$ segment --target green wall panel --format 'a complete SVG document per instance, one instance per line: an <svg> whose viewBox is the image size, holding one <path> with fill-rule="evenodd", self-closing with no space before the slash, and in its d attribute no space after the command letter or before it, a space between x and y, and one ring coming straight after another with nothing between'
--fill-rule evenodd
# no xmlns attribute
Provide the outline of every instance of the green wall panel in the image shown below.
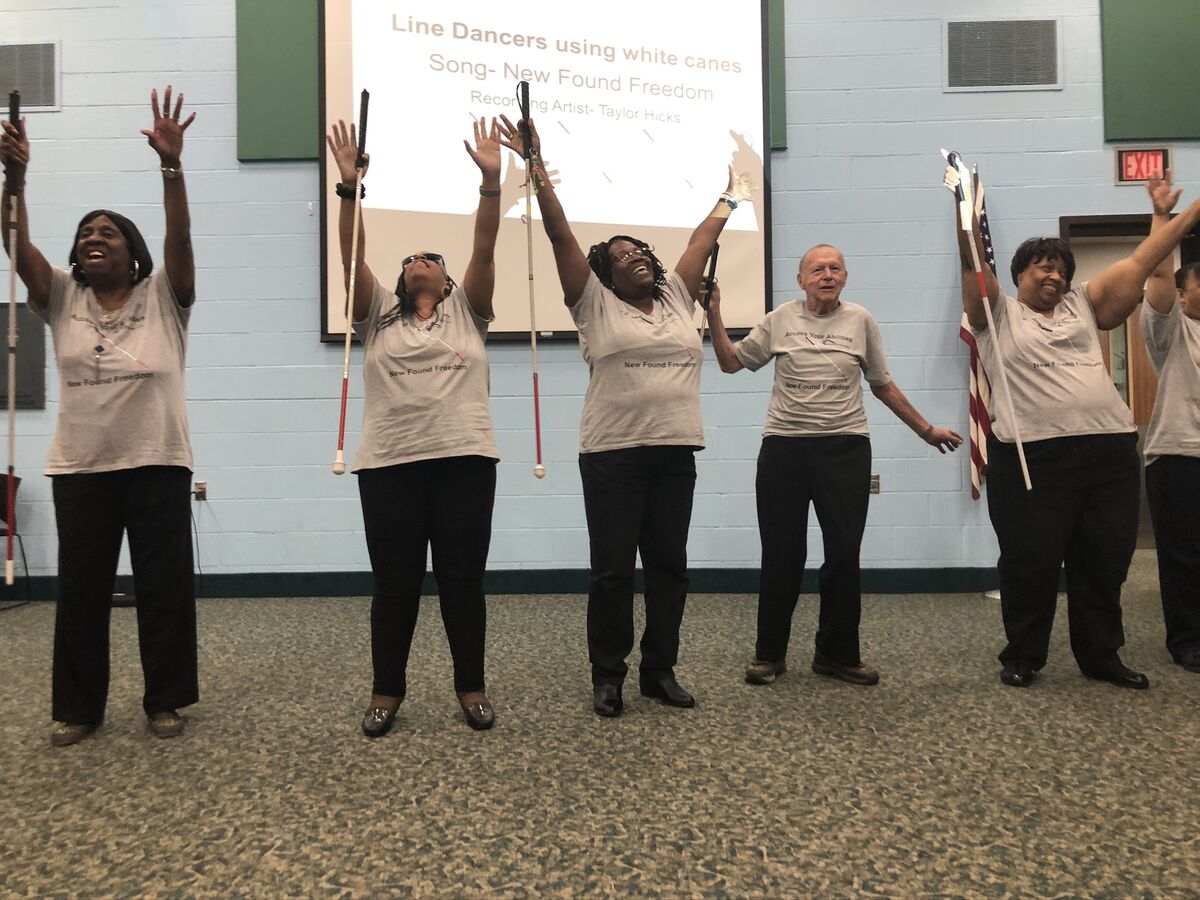
<svg viewBox="0 0 1200 900"><path fill-rule="evenodd" d="M237 41L237 131L238 157L241 161L316 159L319 151L318 0L237 0L236 15Z"/></svg>
<svg viewBox="0 0 1200 900"><path fill-rule="evenodd" d="M1100 0L1105 140L1110 141L1200 139L1200 92L1196 88L1192 68L1200 35L1200 1L1186 0Z"/></svg>

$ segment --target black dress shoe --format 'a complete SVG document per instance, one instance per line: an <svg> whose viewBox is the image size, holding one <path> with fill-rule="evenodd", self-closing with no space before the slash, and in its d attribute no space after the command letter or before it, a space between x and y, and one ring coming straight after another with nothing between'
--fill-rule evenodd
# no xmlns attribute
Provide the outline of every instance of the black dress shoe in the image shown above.
<svg viewBox="0 0 1200 900"><path fill-rule="evenodd" d="M394 722L398 708L390 711L383 707L372 706L366 711L361 725L364 735L370 738L378 738L388 734Z"/></svg>
<svg viewBox="0 0 1200 900"><path fill-rule="evenodd" d="M1144 690L1150 687L1149 679L1145 674L1129 669L1115 656L1109 660L1093 666L1081 667L1082 673L1088 678L1095 680L1105 681L1120 687L1139 690Z"/></svg>
<svg viewBox="0 0 1200 900"><path fill-rule="evenodd" d="M1193 650L1182 653L1176 660L1177 664L1188 671L1200 673L1200 650Z"/></svg>
<svg viewBox="0 0 1200 900"><path fill-rule="evenodd" d="M495 714L491 703L482 692L472 692L464 694L459 694L458 698L467 724L474 730L486 730L492 728L495 723Z"/></svg>
<svg viewBox="0 0 1200 900"><path fill-rule="evenodd" d="M594 685L593 710L602 717L617 717L623 712L623 702L621 694L621 686L617 684L603 683Z"/></svg>
<svg viewBox="0 0 1200 900"><path fill-rule="evenodd" d="M1036 679L1037 675L1031 665L1025 662L1018 661L1006 663L1000 675L1001 682L1006 685L1016 687L1029 687Z"/></svg>
<svg viewBox="0 0 1200 900"><path fill-rule="evenodd" d="M695 699L691 694L681 687L673 676L668 675L653 681L641 680L640 685L640 691L642 695L659 701L670 706L682 708L691 708L695 706Z"/></svg>

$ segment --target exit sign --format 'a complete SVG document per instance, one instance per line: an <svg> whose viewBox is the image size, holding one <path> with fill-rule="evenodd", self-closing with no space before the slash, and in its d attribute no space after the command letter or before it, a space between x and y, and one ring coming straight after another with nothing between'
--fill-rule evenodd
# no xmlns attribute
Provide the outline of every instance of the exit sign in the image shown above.
<svg viewBox="0 0 1200 900"><path fill-rule="evenodd" d="M1116 148L1116 184L1142 184L1153 178L1162 178L1166 169L1170 168L1170 148Z"/></svg>

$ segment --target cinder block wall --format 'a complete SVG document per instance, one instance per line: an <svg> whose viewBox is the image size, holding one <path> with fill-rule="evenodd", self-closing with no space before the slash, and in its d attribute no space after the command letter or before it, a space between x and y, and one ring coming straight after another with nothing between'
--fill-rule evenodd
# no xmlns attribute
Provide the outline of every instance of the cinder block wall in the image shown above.
<svg viewBox="0 0 1200 900"><path fill-rule="evenodd" d="M74 224L86 209L111 206L135 218L160 258L162 217L156 159L137 131L148 124L148 91L172 82L198 114L184 152L199 273L189 355L188 396L198 478L209 481L210 502L195 505L202 567L206 573L336 571L368 569L354 478L331 476L342 348L319 343L318 174L316 163L240 164L236 158L234 3L230 0L82 4L60 0L29 0L0 9L0 33L5 41L63 41L63 111L29 116L33 148L28 194L34 241L55 264L65 264ZM817 241L841 246L851 274L846 296L868 307L880 322L895 380L930 420L966 432L965 352L956 335L960 313L949 198L940 186L939 146L955 147L979 162L987 179L996 246L1003 259L1028 234L1058 232L1058 215L1144 212L1144 193L1112 185L1112 151L1103 144L1098 0L1044 0L1012 3L867 0L789 0L786 10L788 149L771 154L775 304L796 297L794 273L802 252ZM577 427L587 375L573 343L540 347L547 478L534 480L527 347L496 343L491 349L494 416L502 454L490 565L497 569L581 569L587 565L587 545L577 466ZM863 564L876 568L991 567L997 552L984 506L968 499L965 453L947 459L930 450L868 395L875 464L884 492L871 500ZM695 567L756 568L759 558L753 492L755 461L772 374L720 374L710 350L701 381L708 447L701 455L689 553ZM942 19L999 16L1062 16L1064 90L978 94L942 93ZM26 477L19 511L33 574L54 574L57 550L49 481L36 475L46 454L57 411L58 377L49 371L47 410L19 413L18 471ZM354 379L348 443L355 447L361 412L361 381ZM1176 169L1185 176L1198 168L1195 147L1176 147ZM810 562L821 560L819 533L810 522ZM524 263L501 261L501 277L516 277Z"/></svg>

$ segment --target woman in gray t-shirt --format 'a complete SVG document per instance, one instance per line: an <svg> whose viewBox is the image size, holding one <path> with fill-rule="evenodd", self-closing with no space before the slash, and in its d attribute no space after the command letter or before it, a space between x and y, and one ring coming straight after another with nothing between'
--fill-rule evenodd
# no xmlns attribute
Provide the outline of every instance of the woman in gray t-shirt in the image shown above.
<svg viewBox="0 0 1200 900"><path fill-rule="evenodd" d="M196 114L180 121L183 98L167 86L160 113L157 91L151 92L153 127L143 132L161 163L165 216L164 269L156 272L141 234L128 218L107 210L91 211L78 225L70 255L70 271L54 268L30 241L23 186L30 150L24 127L5 122L0 152L5 164L4 207L17 198L17 272L28 289L30 309L49 323L60 380L59 416L45 471L52 479L59 548L53 671L54 746L76 744L101 724L105 712L109 672L109 612L123 533L127 532L136 590L138 626L145 683L143 705L151 731L161 738L180 734L185 722L176 710L198 700L196 621L190 515L191 452L184 396L184 371L188 320L195 297L189 214L180 160L184 133ZM8 248L8 218L4 217L5 244Z"/></svg>
<svg viewBox="0 0 1200 900"><path fill-rule="evenodd" d="M694 707L694 697L677 683L674 673L688 582L686 548L695 481L694 452L703 447L698 375L703 349L693 315L702 269L715 241L738 202L749 197L749 184L730 169L728 188L695 231L672 273L666 270L647 243L622 234L592 247L586 257L572 232L543 164L537 132L531 125L533 177L545 229L551 241L565 301L578 328L580 347L590 373L581 424L580 466L590 545L590 579L587 628L596 714L611 718L623 710L621 691L633 642L633 600L636 557L640 551L645 577L646 629L641 642L640 693L675 707ZM519 129L503 117L506 145L521 153L525 146Z"/></svg>
<svg viewBox="0 0 1200 900"><path fill-rule="evenodd" d="M1188 671L1200 672L1200 531L1194 522L1200 497L1200 377L1200 263L1193 262L1172 273L1173 259L1168 255L1147 283L1141 318L1148 352L1159 379L1153 414L1143 442L1146 494L1154 530L1167 648L1175 662ZM1151 194L1155 201L1152 229L1156 230L1166 225L1179 192L1171 190L1169 181L1152 183Z"/></svg>
<svg viewBox="0 0 1200 900"><path fill-rule="evenodd" d="M966 234L958 228L964 309L992 383L994 420L989 441L987 484L989 515L998 538L1001 605L1007 643L1000 655L1002 684L1027 687L1046 663L1060 573L1065 565L1071 649L1084 676L1137 690L1149 687L1148 677L1123 665L1117 652L1124 642L1120 594L1136 542L1139 495L1139 470L1134 419L1107 374L1097 332L1123 324L1141 300L1145 281L1200 217L1199 200L1174 220L1153 232L1129 255L1084 284L1071 287L1076 264L1068 242L1054 238L1030 238L1015 251L1010 271L1018 296L1005 296L993 271L984 266L983 277L997 333L991 333ZM1019 467L1015 439L1020 431L1033 489L1026 490ZM1001 357L1005 364L1010 403L996 374ZM948 167L945 181L952 190L960 175ZM978 259L986 258L975 227Z"/></svg>
<svg viewBox="0 0 1200 900"><path fill-rule="evenodd" d="M496 715L485 693L484 666L486 607L482 584L490 539L498 457L489 406L489 369L483 341L493 316L494 250L500 220L500 147L495 119L489 129L483 119L474 124L474 145L464 142L481 175L472 254L460 288L450 277L441 254L423 250L404 257L394 293L383 287L365 261L365 234L360 233L352 324L363 345L364 417L361 442L354 460L375 587L371 610L373 696L362 721L362 731L372 739L388 733L406 691L406 669L430 549L454 670L454 688L467 723L474 729L492 728ZM340 121L327 140L342 181L335 189L342 201L339 222L343 266L348 284L353 229L356 144L354 130Z"/></svg>

